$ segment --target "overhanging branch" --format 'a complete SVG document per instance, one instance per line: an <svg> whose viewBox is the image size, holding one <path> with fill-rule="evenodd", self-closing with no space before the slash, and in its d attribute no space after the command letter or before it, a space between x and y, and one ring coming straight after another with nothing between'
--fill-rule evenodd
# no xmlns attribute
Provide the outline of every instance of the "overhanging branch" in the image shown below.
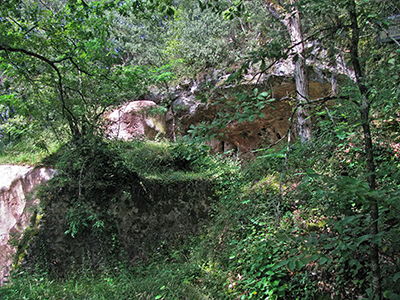
<svg viewBox="0 0 400 300"><path fill-rule="evenodd" d="M72 112L67 106L65 101L63 84L62 81L62 75L59 69L56 64L57 62L50 59L42 55L32 51L21 48L16 48L0 44L0 51L4 51L7 53L20 53L37 59L45 63L51 67L55 71L57 75L57 88L59 92L59 98L62 105L63 111L67 113L66 117L70 126L70 127L74 134L76 134L76 118Z"/></svg>

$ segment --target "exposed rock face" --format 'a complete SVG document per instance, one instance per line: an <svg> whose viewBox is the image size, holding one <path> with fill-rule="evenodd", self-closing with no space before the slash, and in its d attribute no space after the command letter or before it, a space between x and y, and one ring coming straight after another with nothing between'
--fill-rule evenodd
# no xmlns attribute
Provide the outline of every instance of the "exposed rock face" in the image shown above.
<svg viewBox="0 0 400 300"><path fill-rule="evenodd" d="M106 115L106 133L108 137L113 138L120 139L125 141L137 138L142 138L153 139L159 135L164 135L166 131L165 118L164 114L155 113L155 111L160 108L155 102L151 101L142 100L140 101L133 101L119 107Z"/></svg>
<svg viewBox="0 0 400 300"><path fill-rule="evenodd" d="M16 250L13 246L9 244L10 240L14 238L18 239L29 224L34 208L39 203L32 194L36 186L48 180L54 175L55 171L48 168L37 168L25 166L5 165L1 165L0 168L0 285L4 283L9 273L13 257L12 257Z"/></svg>
<svg viewBox="0 0 400 300"><path fill-rule="evenodd" d="M263 74L259 76L246 75L241 85L229 85L227 81L228 75L220 72L215 72L209 76L192 81L184 81L172 91L169 97L173 99L169 111L164 115L153 115L148 113L149 110L159 108L154 101L134 101L126 104L105 116L108 121L107 133L109 137L127 140L138 138L154 139L158 135L165 134L174 140L176 136L187 134L191 125L197 125L202 122L212 122L217 116L219 112L236 113L231 110L233 105L224 105L224 101L238 101L237 93L252 95L256 87L260 92L271 91L271 98L278 100L268 105L261 111L265 116L250 122L239 122L235 120L227 120L225 126L217 132L220 137L209 142L214 152L222 152L230 150L237 151L242 154L248 153L257 148L275 143L286 135L288 131L293 107L289 99L295 99L296 93L294 80L286 75L292 72L291 63L278 63L273 72L280 75ZM310 71L309 97L313 99L324 97L332 94L332 87L323 74ZM210 93L210 86L217 87Z"/></svg>
<svg viewBox="0 0 400 300"><path fill-rule="evenodd" d="M260 92L265 91L271 91L271 98L278 100L265 107L262 111L264 117L256 119L251 122L240 122L233 120L227 120L226 126L219 131L223 137L211 141L210 144L215 152L221 152L229 150L237 150L241 153L247 153L261 146L274 143L281 139L287 134L290 124L290 119L292 112L292 105L286 98L295 96L295 85L293 81L288 78L283 77L272 77L263 84L245 84L229 88L222 88L216 92L208 102L201 104L192 101L180 102L184 107L181 111L175 114L177 126L177 131L182 134L186 133L190 126L199 124L201 122L211 122L216 116L221 111L229 112L229 108L225 107L221 101L214 101L223 96L228 101L235 101L235 94L240 93L251 95L254 88L258 88ZM327 96L331 93L331 84L311 80L309 88L310 99L315 99ZM169 124L171 118L168 118ZM232 115L235 111L231 111Z"/></svg>

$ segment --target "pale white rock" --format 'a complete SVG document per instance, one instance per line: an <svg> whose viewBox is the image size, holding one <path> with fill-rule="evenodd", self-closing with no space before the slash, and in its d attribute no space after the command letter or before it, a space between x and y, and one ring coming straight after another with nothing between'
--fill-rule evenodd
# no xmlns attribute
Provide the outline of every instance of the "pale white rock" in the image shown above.
<svg viewBox="0 0 400 300"><path fill-rule="evenodd" d="M47 181L54 176L55 172L53 169L42 167L35 168L30 166L4 165L0 165L0 286L4 283L9 274L14 255L16 250L9 242L12 237L19 238L23 232L28 226L35 206L38 206L38 199L35 198L33 193L35 188L42 183Z"/></svg>

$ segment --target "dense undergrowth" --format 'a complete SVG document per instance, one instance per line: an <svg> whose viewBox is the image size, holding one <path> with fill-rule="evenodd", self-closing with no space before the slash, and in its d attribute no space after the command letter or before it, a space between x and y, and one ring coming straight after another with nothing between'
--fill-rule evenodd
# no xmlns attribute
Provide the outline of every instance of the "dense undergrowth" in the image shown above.
<svg viewBox="0 0 400 300"><path fill-rule="evenodd" d="M399 111L400 63L398 36L390 37L398 25L399 1L383 0L226 1L152 0L99 1L29 0L0 2L0 163L44 165L56 167L58 175L40 190L41 205L19 246L10 283L0 289L0 299L394 299L400 299L400 115ZM191 139L177 143L140 141L128 142L106 141L88 136L104 128L101 116L110 108L132 100L155 98L174 130L199 113L194 122L211 119L181 132L197 139L207 138L236 143L224 138L224 132L235 131L233 124L270 124L264 130L282 143L265 145L269 149L254 149L251 161L237 161L232 152L221 156L210 155L207 148ZM294 78L296 88L277 93L274 87L262 87L273 73L282 75L282 82ZM280 120L274 109L280 99L290 102L286 117ZM231 99L223 90L252 86L253 81L257 87ZM197 99L208 105L215 101L217 114L203 116ZM314 94L312 83L332 84L332 91ZM287 133L274 131L281 122L289 124ZM272 109L268 116L261 113L268 107ZM296 66L292 72L289 66L292 61ZM247 137L246 129L239 134Z"/></svg>
<svg viewBox="0 0 400 300"><path fill-rule="evenodd" d="M107 153L108 169L118 173L105 175L115 184L127 179L126 174L131 172L143 178L168 183L205 179L212 180L217 199L212 206L210 217L197 232L155 248L144 257L131 261L113 256L103 257L101 267L94 269L84 265L61 277L45 268L17 268L10 283L0 289L0 299L271 299L341 299L372 298L370 287L371 273L369 258L369 243L376 243L380 246L384 293L387 299L399 299L400 291L398 285L400 279L399 260L399 175L397 158L389 147L379 147L379 173L391 174L389 178L381 178L379 190L371 192L366 185L361 171L363 167L356 141L352 136L353 147L339 142L337 133L308 145L293 144L289 147L259 150L257 158L240 166L234 159L208 155L206 147L192 143L182 142L177 144L149 142L96 142L97 152ZM369 231L368 197L378 197L382 213L379 222L381 233L372 240ZM73 178L79 177L84 160L82 152L72 160L71 148L64 147L46 162L56 161L62 169L62 163L77 164L68 172L79 172ZM86 235L96 231L109 232L101 226L101 218L95 220L88 216L89 226L71 228L78 237L80 229ZM107 202L111 196L125 197L118 189L102 196ZM87 178L102 184L104 174L100 173L100 178Z"/></svg>

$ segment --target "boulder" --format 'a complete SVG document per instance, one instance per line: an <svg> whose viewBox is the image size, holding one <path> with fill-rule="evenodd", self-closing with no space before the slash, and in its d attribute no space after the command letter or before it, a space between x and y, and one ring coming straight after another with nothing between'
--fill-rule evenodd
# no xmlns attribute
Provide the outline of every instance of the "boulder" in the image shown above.
<svg viewBox="0 0 400 300"><path fill-rule="evenodd" d="M106 125L106 137L128 141L129 140L142 138L153 139L160 135L164 135L166 132L165 114L159 112L163 109L153 101L144 100L136 101L129 102L117 108L105 115Z"/></svg>

